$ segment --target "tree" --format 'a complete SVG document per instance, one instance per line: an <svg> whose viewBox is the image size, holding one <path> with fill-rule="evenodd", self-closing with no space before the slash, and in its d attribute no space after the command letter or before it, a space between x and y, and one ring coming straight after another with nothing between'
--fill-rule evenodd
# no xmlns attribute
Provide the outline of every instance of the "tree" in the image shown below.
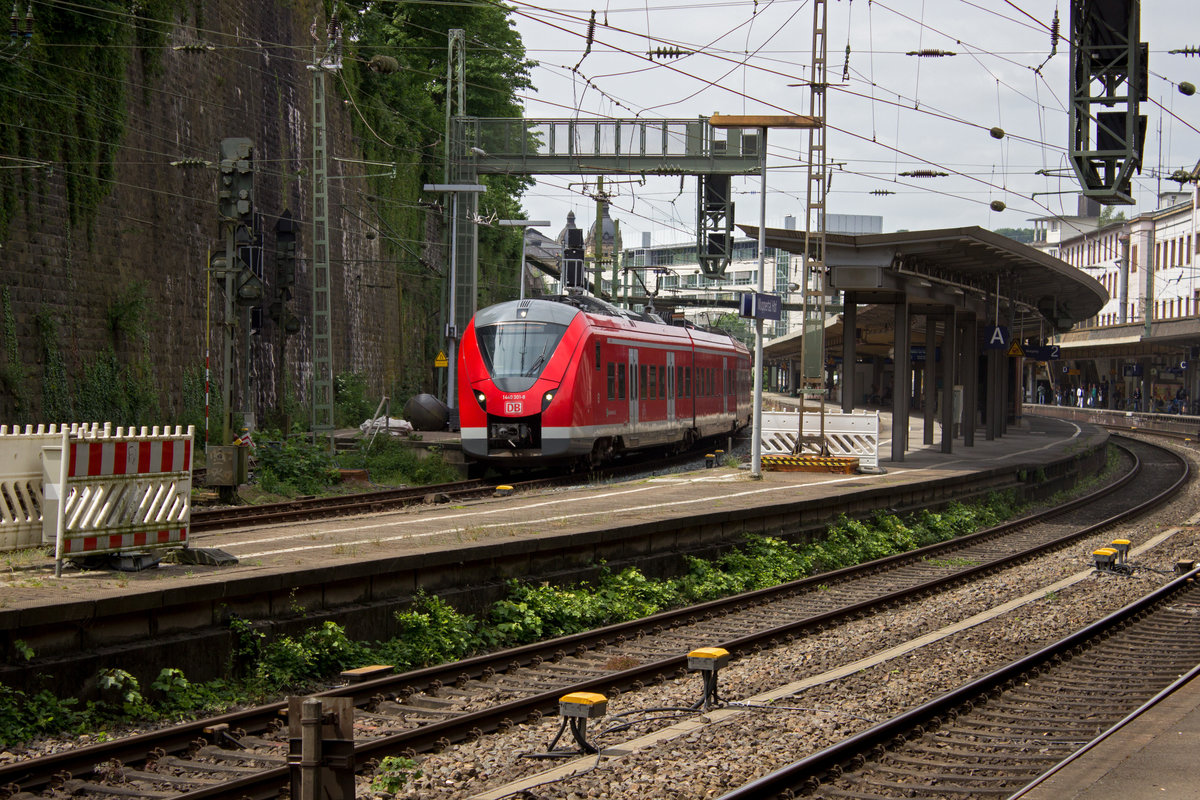
<svg viewBox="0 0 1200 800"><path fill-rule="evenodd" d="M993 232L1006 237L1024 243L1031 243L1034 239L1034 233L1033 229L1027 228L998 228Z"/></svg>
<svg viewBox="0 0 1200 800"><path fill-rule="evenodd" d="M754 336L754 331L747 320L734 313L724 313L711 323L711 327L726 333L732 337L745 343L753 342Z"/></svg>
<svg viewBox="0 0 1200 800"><path fill-rule="evenodd" d="M1114 206L1106 205L1101 210L1099 218L1099 227L1102 228L1112 223L1125 221L1126 217L1124 211L1119 211L1115 210Z"/></svg>
<svg viewBox="0 0 1200 800"><path fill-rule="evenodd" d="M424 307L400 312L411 330L424 331L421 352L410 353L404 360L427 365L441 340L436 327L415 320L435 307L443 278L441 266L426 263L421 257L427 210L420 205L422 184L443 182L448 30L463 29L465 44L466 115L480 117L521 117L518 93L530 87L532 63L505 7L495 1L466 4L454 2L398 3L388 0L368 0L351 4L342 19L353 57L345 60L344 79L359 115L354 120L367 160L395 163L395 178L377 177L372 188L379 199L377 210L392 235L386 242L397 265L397 282L409 288L406 302ZM480 305L515 297L520 241L511 230L485 225L479 226ZM478 200L481 218L521 218L520 196L533 181L529 176L481 176L488 189ZM415 389L412 378L402 378L406 390Z"/></svg>

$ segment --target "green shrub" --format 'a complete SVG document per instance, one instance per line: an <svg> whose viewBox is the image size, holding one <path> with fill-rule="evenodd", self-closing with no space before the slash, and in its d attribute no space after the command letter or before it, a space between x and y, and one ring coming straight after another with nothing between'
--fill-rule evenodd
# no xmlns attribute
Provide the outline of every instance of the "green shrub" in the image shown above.
<svg viewBox="0 0 1200 800"><path fill-rule="evenodd" d="M86 717L74 707L79 703L75 698L59 699L46 690L31 696L0 683L0 746L8 747L28 741L38 736L83 728Z"/></svg>
<svg viewBox="0 0 1200 800"><path fill-rule="evenodd" d="M399 637L386 643L378 644L375 652L381 661L395 665L399 669L410 669L460 658L474 651L479 645L478 623L473 616L459 612L438 597L422 593L418 594L410 608L395 615L400 629Z"/></svg>
<svg viewBox="0 0 1200 800"><path fill-rule="evenodd" d="M288 495L299 494L316 494L340 480L336 465L324 442L318 445L303 437L284 438L279 431L270 431L258 438L254 453L257 464L256 476L260 484L265 480L275 493Z"/></svg>
<svg viewBox="0 0 1200 800"><path fill-rule="evenodd" d="M417 762L408 757L400 756L386 756L381 760L371 785L372 791L394 794L406 785L410 779L418 777L423 773L417 768Z"/></svg>
<svg viewBox="0 0 1200 800"><path fill-rule="evenodd" d="M366 376L356 373L341 373L334 377L334 410L336 426L357 428L363 421L371 418L378 406L378 400L371 400L367 395L368 390Z"/></svg>

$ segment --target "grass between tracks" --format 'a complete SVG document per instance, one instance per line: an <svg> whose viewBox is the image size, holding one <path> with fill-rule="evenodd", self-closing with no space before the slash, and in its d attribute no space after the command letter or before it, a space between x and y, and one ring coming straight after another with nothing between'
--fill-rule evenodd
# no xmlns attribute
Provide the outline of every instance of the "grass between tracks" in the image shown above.
<svg viewBox="0 0 1200 800"><path fill-rule="evenodd" d="M318 445L304 437L285 437L278 431L262 433L254 450L253 479L239 491L242 501L250 503L272 502L300 495L322 495L363 490L361 485L346 486L341 483L341 469L366 470L372 483L383 486L410 485L419 486L461 480L461 474L434 448L423 454L398 439L381 435L372 440L360 438L357 449L331 454L323 443Z"/></svg>
<svg viewBox="0 0 1200 800"><path fill-rule="evenodd" d="M688 557L688 571L668 580L651 580L633 566L615 573L605 570L597 581L568 587L511 580L506 597L480 616L461 613L436 596L421 594L406 611L396 613L400 636L384 643L350 641L341 627L329 621L296 637L283 636L269 642L248 621L235 617L229 621L234 651L227 678L203 683L190 683L181 669L166 669L146 688L132 675L120 669L107 669L98 676L99 700L83 703L44 691L32 695L0 685L0 747L14 747L39 736L88 733L93 741L104 741L118 727L187 719L314 688L318 682L345 669L379 663L393 664L398 671L454 660L477 652L518 645L646 616L665 610L770 586L946 540L996 524L1020 511L1007 493L970 506L953 502L941 512L922 511L905 519L883 512L866 522L841 517L818 542L794 545L769 537L749 536L744 545L711 561ZM26 644L17 641L18 657L29 660L36 655Z"/></svg>

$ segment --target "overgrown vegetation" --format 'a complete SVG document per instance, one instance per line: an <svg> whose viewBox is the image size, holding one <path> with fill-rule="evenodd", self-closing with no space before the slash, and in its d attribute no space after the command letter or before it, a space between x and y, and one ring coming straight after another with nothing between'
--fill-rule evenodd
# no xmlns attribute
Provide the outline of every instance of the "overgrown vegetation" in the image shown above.
<svg viewBox="0 0 1200 800"><path fill-rule="evenodd" d="M257 480L264 491L281 495L316 494L340 480L337 465L323 441L319 446L307 437L284 437L278 432L270 432L255 449L255 457L257 461Z"/></svg>
<svg viewBox="0 0 1200 800"><path fill-rule="evenodd" d="M267 494L289 497L327 493L335 488L341 481L340 469L365 469L373 483L384 485L425 485L455 481L461 478L460 473L435 450L421 457L415 449L386 434L377 435L373 440L361 439L358 449L331 454L323 438L316 443L307 435L284 436L280 430L256 433L254 455L256 464L254 479L259 489Z"/></svg>
<svg viewBox="0 0 1200 800"><path fill-rule="evenodd" d="M37 315L37 324L43 368L41 411L42 417L52 422L110 422L118 426L150 425L159 423L159 392L152 364L147 322L153 318L145 283L137 282L122 290L109 306L106 317L110 341L98 355L77 368L72 379L64 353L64 348L56 317L45 309ZM123 359L118 356L118 347L132 354Z"/></svg>
<svg viewBox="0 0 1200 800"><path fill-rule="evenodd" d="M66 187L67 225L91 225L99 205L111 189L115 172L113 158L124 137L127 68L132 58L139 59L144 77L157 71L173 12L185 6L184 0L93 0L86 7L60 4L37 4L36 34L19 58L0 59L0 82L9 90L0 94L0 148L20 168L0 170L0 241L6 239L10 223L25 201L40 188L58 164L67 166L61 172Z"/></svg>
<svg viewBox="0 0 1200 800"><path fill-rule="evenodd" d="M283 635L268 643L252 623L235 616L229 620L233 654L227 679L192 685L180 669L163 670L146 693L132 675L120 670L107 670L99 676L100 699L84 704L42 692L31 695L0 685L0 746L9 747L42 735L104 730L134 720L174 720L221 712L240 702L259 702L283 692L306 692L326 677L343 670L374 663L390 663L402 671L461 658L478 651L521 644L645 616L674 607L761 588L945 540L1000 522L1017 511L1009 495L993 495L986 503L968 506L952 502L943 512L923 512L905 520L882 512L868 522L840 518L819 541L795 546L771 537L749 537L744 545L711 561L689 558L687 572L669 580L650 580L633 566L614 573L604 570L596 582L567 587L511 581L507 596L480 616L459 612L439 597L420 594L407 610L396 614L399 636L387 642L362 643L350 640L341 627L329 621L295 638ZM379 770L388 785L399 786L412 775L415 765L397 762Z"/></svg>
<svg viewBox="0 0 1200 800"><path fill-rule="evenodd" d="M340 466L347 469L366 469L373 482L389 485L408 484L413 485L424 485L456 481L461 479L460 473L444 459L439 451L433 450L421 458L416 450L398 439L380 433L373 442L368 439L361 440L359 449L340 453L338 457Z"/></svg>

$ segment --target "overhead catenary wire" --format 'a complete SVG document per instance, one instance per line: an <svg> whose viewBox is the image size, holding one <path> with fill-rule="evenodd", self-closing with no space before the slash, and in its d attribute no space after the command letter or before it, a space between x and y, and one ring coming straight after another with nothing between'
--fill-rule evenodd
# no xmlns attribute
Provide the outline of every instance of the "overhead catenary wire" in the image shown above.
<svg viewBox="0 0 1200 800"><path fill-rule="evenodd" d="M1172 114L1172 117L1176 119L1180 122L1186 125L1194 130L1194 128L1183 120L1179 119L1177 115ZM871 138L872 142L876 137L873 130ZM1005 170L1002 170L1002 174L1005 174L1009 171ZM627 104L621 107L627 107L631 104ZM1164 109L1164 112L1169 112L1169 109ZM172 153L171 155L174 156L178 154ZM876 4L873 2L872 6ZM642 11L646 11L643 8ZM620 102L625 102L623 101L617 101ZM874 105L871 106L874 108ZM745 99L743 96L743 100ZM874 89L874 87L871 88Z"/></svg>

